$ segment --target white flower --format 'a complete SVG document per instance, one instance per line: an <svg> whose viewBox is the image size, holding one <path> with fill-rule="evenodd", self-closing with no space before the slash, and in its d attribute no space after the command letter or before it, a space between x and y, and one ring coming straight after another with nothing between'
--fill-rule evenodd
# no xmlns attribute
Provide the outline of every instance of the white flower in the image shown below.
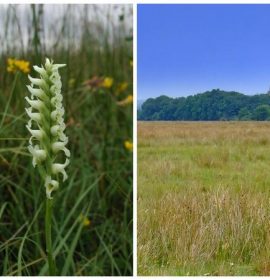
<svg viewBox="0 0 270 280"><path fill-rule="evenodd" d="M42 141L43 137L44 139L45 134L43 130L41 129L36 129L34 130L29 127L29 125L26 126L29 131L32 135L32 137L36 139L37 140Z"/></svg>
<svg viewBox="0 0 270 280"><path fill-rule="evenodd" d="M39 123L41 122L41 114L39 113L32 113L32 107L28 108L25 109L25 110L30 118L31 119Z"/></svg>
<svg viewBox="0 0 270 280"><path fill-rule="evenodd" d="M28 77L31 82L31 84L42 87L46 87L46 83L43 79L33 78L29 75L28 76Z"/></svg>
<svg viewBox="0 0 270 280"><path fill-rule="evenodd" d="M39 88L34 88L28 85L27 86L27 87L29 91L31 94L32 100L35 97L37 97L43 100L48 100L48 98L43 90Z"/></svg>
<svg viewBox="0 0 270 280"><path fill-rule="evenodd" d="M63 181L65 181L67 179L67 175L64 168L69 164L69 160L67 158L64 164L62 164L56 163L52 164L52 173L55 174L62 173L63 177Z"/></svg>
<svg viewBox="0 0 270 280"><path fill-rule="evenodd" d="M47 155L45 150L41 149L40 150L38 145L35 145L34 147L31 145L29 145L28 148L29 152L31 153L33 157L33 161L32 162L34 167L39 163L45 160L46 159L46 155Z"/></svg>
<svg viewBox="0 0 270 280"><path fill-rule="evenodd" d="M52 145L52 149L54 153L56 153L60 151L64 151L65 155L68 157L70 157L70 151L65 147L66 143L67 142L54 142Z"/></svg>
<svg viewBox="0 0 270 280"><path fill-rule="evenodd" d="M33 66L34 70L38 73L39 77L37 78L29 77L31 84L27 86L31 96L25 98L30 107L26 108L26 112L30 119L26 126L31 134L28 149L33 157L33 166L41 166L45 173L42 170L42 176L44 177L45 181L46 194L48 198L52 198L51 193L59 187L59 183L57 176L60 172L63 176L63 181L65 181L68 177L65 169L69 163L70 152L66 146L68 142L68 137L64 134L65 127L64 118L64 109L62 103L63 97L61 93L61 78L58 72L58 68L66 66L63 64L53 64L53 62L46 58L45 66ZM59 159L58 153L63 155L61 156L66 158L64 164L56 162L55 161Z"/></svg>
<svg viewBox="0 0 270 280"><path fill-rule="evenodd" d="M25 97L26 100L33 109L42 110L40 109L44 108L45 105L43 101L39 100L32 100L27 97Z"/></svg>
<svg viewBox="0 0 270 280"><path fill-rule="evenodd" d="M51 196L52 191L57 190L59 186L59 185L58 181L52 179L51 176L46 176L45 181L46 194L49 199L53 198Z"/></svg>
<svg viewBox="0 0 270 280"><path fill-rule="evenodd" d="M42 78L47 79L48 79L48 75L46 71L43 67L33 66L34 70L39 73L42 77Z"/></svg>

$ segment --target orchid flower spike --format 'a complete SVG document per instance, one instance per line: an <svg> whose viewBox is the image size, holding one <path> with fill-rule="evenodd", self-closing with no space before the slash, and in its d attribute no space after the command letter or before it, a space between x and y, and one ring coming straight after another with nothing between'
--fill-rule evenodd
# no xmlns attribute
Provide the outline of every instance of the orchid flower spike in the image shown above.
<svg viewBox="0 0 270 280"><path fill-rule="evenodd" d="M26 126L31 134L28 149L33 158L32 163L35 168L37 166L40 173L44 180L44 184L46 189L46 194L48 198L52 199L52 192L59 187L59 175L63 177L63 181L67 179L67 175L65 169L69 163L70 152L66 146L68 142L68 139L64 132L65 128L64 118L64 109L62 103L63 97L61 93L62 84L58 69L65 66L64 64L55 64L46 57L45 65L40 67L36 66L32 66L39 76L34 78L29 76L30 83L27 87L30 93L30 97L25 98L30 107L26 108L26 112L30 119ZM60 159L64 159L64 163L59 162Z"/></svg>

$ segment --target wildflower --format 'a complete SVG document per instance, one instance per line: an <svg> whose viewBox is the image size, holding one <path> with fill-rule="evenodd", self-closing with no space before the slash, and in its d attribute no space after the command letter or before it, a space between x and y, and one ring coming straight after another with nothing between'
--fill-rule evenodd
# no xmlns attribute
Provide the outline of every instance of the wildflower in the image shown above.
<svg viewBox="0 0 270 280"><path fill-rule="evenodd" d="M76 81L74 78L70 78L72 79L69 79L68 84L69 88L70 88L74 87L74 85Z"/></svg>
<svg viewBox="0 0 270 280"><path fill-rule="evenodd" d="M90 79L84 82L84 85L88 86L92 88L96 88L101 86L103 82L103 78L102 78L95 76Z"/></svg>
<svg viewBox="0 0 270 280"><path fill-rule="evenodd" d="M91 222L89 218L88 217L83 215L84 214L80 214L79 218L82 223L85 227L90 226Z"/></svg>
<svg viewBox="0 0 270 280"><path fill-rule="evenodd" d="M63 97L61 93L61 78L58 72L58 69L66 65L60 64L53 64L53 62L46 58L45 66L40 67L36 66L33 67L40 77L36 78L29 77L31 84L27 86L27 87L32 96L25 98L31 107L25 108L26 112L30 119L26 126L31 134L28 149L33 157L32 163L35 168L37 166L45 182L45 185L47 198L51 199L51 193L59 188L59 180L57 175L61 174L64 182L67 178L67 175L65 169L69 162L70 152L66 147L68 139L64 132L65 128L64 119L64 109L62 105L62 101ZM62 153L66 158L64 163L58 163L59 153Z"/></svg>
<svg viewBox="0 0 270 280"><path fill-rule="evenodd" d="M67 126L71 126L75 125L75 121L73 117L70 117L70 118L67 123Z"/></svg>
<svg viewBox="0 0 270 280"><path fill-rule="evenodd" d="M102 87L107 88L111 88L113 84L113 78L109 77L105 77L102 83Z"/></svg>
<svg viewBox="0 0 270 280"><path fill-rule="evenodd" d="M126 150L131 151L133 150L133 143L128 140L127 139L124 143L124 148L125 146Z"/></svg>
<svg viewBox="0 0 270 280"><path fill-rule="evenodd" d="M119 93L125 91L127 89L128 85L128 83L127 82L123 82L119 84L117 88L117 92Z"/></svg>
<svg viewBox="0 0 270 280"><path fill-rule="evenodd" d="M132 95L128 95L125 99L122 100L117 102L118 105L121 106L125 106L133 103L133 96Z"/></svg>
<svg viewBox="0 0 270 280"><path fill-rule="evenodd" d="M22 60L18 60L10 58L8 58L7 63L7 71L11 73L16 73L14 72L20 71L24 73L29 73L30 71L30 67L29 69L30 63L28 61Z"/></svg>

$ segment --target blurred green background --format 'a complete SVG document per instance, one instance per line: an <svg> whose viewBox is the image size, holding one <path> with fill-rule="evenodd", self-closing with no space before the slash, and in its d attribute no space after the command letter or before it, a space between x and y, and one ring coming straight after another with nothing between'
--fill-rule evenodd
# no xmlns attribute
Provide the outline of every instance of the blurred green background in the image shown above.
<svg viewBox="0 0 270 280"><path fill-rule="evenodd" d="M28 73L32 75L32 65L44 63L46 57L53 59L55 63L64 63L68 65L60 71L62 78L66 125L66 133L69 138L68 147L71 151L71 162L67 169L68 179L54 195L53 244L59 275L132 275L132 183L133 179L132 164L133 83L132 42L132 5L39 5L0 5L0 180L0 275L47 275L44 228L44 211L45 189L37 171L32 165L32 160L27 149L29 134L25 126L28 120L24 110L27 105L24 98L28 94L26 88Z"/></svg>

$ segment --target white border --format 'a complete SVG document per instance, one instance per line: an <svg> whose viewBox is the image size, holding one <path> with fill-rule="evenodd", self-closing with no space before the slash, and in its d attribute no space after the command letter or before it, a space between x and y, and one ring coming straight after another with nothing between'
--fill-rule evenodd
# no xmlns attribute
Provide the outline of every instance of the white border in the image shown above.
<svg viewBox="0 0 270 280"><path fill-rule="evenodd" d="M167 0L169 1L163 0L99 0L101 1L95 0L2 0L0 4L62 4L60 5L67 4L123 4L133 4L133 7L139 4L270 4L270 0L259 0L256 2L253 0L219 0L221 1L215 0Z"/></svg>
<svg viewBox="0 0 270 280"><path fill-rule="evenodd" d="M138 172L137 163L137 110L137 95L138 97L137 90L137 25L137 4L144 2L134 0L133 3L133 101L134 99L133 106L133 162L133 278L144 278L142 277L138 277L137 254L137 176Z"/></svg>
<svg viewBox="0 0 270 280"><path fill-rule="evenodd" d="M137 225L137 121L136 123L137 117L137 60L137 4L270 4L270 0L259 0L255 3L254 0L220 0L222 1L214 0L167 0L134 0L134 4L133 7L136 6L136 11L134 7L134 19L133 24L134 36L134 48L133 46L134 56L134 108L135 112L133 116L135 121L134 124L134 138L134 157L134 183L134 188L133 188L135 200L133 200L134 218L134 225ZM219 280L221 279L232 280L236 278L241 278L246 276L182 276L138 276L137 265L137 227L133 231L134 237L133 236L134 256L134 268L133 277L137 279L141 279L148 280L149 278L170 279L168 280L176 279L178 280L183 278L193 280L204 279L208 279L208 277L212 279ZM248 276L250 280L258 279L262 276ZM266 278L270 279L270 277Z"/></svg>
<svg viewBox="0 0 270 280"><path fill-rule="evenodd" d="M99 5L108 4L134 4L135 6L136 0L104 0L106 1L100 0L101 1L95 0L3 0L5 1L0 1L0 5L3 4L58 4L62 5L67 4L101 4Z"/></svg>
<svg viewBox="0 0 270 280"><path fill-rule="evenodd" d="M134 146L133 153L133 276L137 277L137 5L133 3L133 101L134 99L133 106L133 148Z"/></svg>
<svg viewBox="0 0 270 280"><path fill-rule="evenodd" d="M143 279L149 279L149 277L137 277L137 4L270 4L270 0L259 0L258 2L254 2L254 0L228 0L224 1L210 0L207 1L203 0L172 0L168 1L164 0L110 0L102 1L94 0L42 0L10 0L8 1L1 1L0 4L37 4L41 3L46 4L133 4L133 101L133 152L133 277L119 277L122 279L130 279L134 278ZM86 279L118 279L120 278L115 276L105 277L87 276ZM210 278L218 280L222 278L230 280L237 277L229 277L219 276ZM179 279L179 277L161 276L157 278L168 279ZM202 276L198 276L194 277L190 277L188 278L194 280L206 278ZM14 277L1 277L4 279L14 279ZM258 279L258 277L253 276L248 279ZM50 279L59 279L59 277L50 277ZM41 278L33 276L32 279L39 279ZM67 276L62 276L61 279L67 279ZM180 278L186 278L185 276Z"/></svg>

